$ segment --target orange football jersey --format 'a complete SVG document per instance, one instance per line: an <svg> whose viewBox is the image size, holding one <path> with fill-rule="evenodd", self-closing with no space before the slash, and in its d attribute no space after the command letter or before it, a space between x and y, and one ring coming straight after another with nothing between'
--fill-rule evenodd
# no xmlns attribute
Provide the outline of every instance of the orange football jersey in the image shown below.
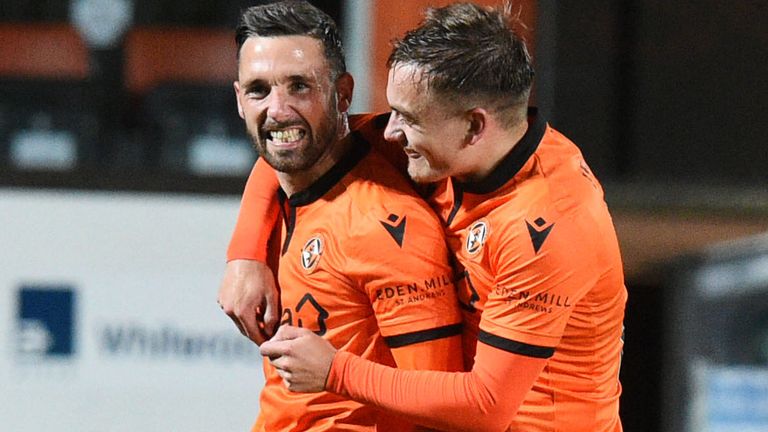
<svg viewBox="0 0 768 432"><path fill-rule="evenodd" d="M534 116L526 134L489 177L478 183L462 183L449 179L438 184L430 202L443 220L449 245L464 276L459 286L459 297L464 309L466 366L471 368L478 342L488 349L477 350L488 363L472 370L473 377L492 384L479 393L455 374L401 373L386 381L393 386L385 388L380 375L371 375L369 364L354 364L353 356L343 355L333 366L329 383L332 389L420 418L442 413L441 425L459 424L483 415L469 395L493 394L489 401L519 390L504 385L504 377L488 378L505 353L546 360L546 364L506 428L510 431L621 431L618 409L621 387L618 378L622 346L623 316L627 296L617 238L599 185L575 144ZM380 142L384 123L368 116L361 127L375 144ZM253 248L234 238L229 256L250 258Z"/></svg>
<svg viewBox="0 0 768 432"><path fill-rule="evenodd" d="M461 320L447 248L437 216L395 169L363 140L358 139L351 151L310 187L288 198L280 191L282 227L278 277L282 314L281 323L307 328L331 342L337 348L382 364L411 368L461 370ZM254 430L264 431L333 430L401 430L395 416L331 393L305 394L288 391L274 369L265 361L266 384L261 396L261 411ZM430 341L453 339L452 345L436 345L430 350Z"/></svg>
<svg viewBox="0 0 768 432"><path fill-rule="evenodd" d="M534 431L621 431L618 410L621 387L618 379L621 356L624 310L627 297L618 242L602 189L575 145L560 133L534 118L525 136L487 178L477 183L461 183L451 179L441 184L431 200L443 219L449 244L466 277L459 295L465 314L465 328L470 332L465 352L466 367L471 367L474 354L473 339L511 353L550 359L522 404L509 430Z"/></svg>

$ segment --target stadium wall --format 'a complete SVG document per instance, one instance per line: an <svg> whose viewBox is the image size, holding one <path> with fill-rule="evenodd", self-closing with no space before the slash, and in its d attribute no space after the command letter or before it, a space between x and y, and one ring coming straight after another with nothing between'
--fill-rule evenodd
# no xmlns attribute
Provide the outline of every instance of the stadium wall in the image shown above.
<svg viewBox="0 0 768 432"><path fill-rule="evenodd" d="M185 195L0 189L0 354L0 416L3 430L24 431L54 430L71 431L171 431L247 430L258 413L258 397L263 381L257 347L241 336L216 304L216 294L224 266L225 250L240 201L235 197Z"/></svg>

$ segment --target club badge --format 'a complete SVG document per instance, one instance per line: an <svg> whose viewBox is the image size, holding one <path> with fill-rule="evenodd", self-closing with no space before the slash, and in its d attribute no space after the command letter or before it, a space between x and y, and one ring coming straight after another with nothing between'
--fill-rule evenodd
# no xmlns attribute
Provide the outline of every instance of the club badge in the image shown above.
<svg viewBox="0 0 768 432"><path fill-rule="evenodd" d="M320 236L314 236L307 241L303 247L301 253L301 263L303 268L309 273L313 272L317 266L323 252L323 243Z"/></svg>
<svg viewBox="0 0 768 432"><path fill-rule="evenodd" d="M486 240L488 232L488 224L484 221L478 221L473 224L468 231L466 242L466 250L469 255L476 255L482 248Z"/></svg>

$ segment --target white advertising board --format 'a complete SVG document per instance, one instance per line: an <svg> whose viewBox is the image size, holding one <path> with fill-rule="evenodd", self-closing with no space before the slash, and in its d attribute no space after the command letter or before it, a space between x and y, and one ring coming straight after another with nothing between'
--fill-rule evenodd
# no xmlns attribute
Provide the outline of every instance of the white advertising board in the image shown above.
<svg viewBox="0 0 768 432"><path fill-rule="evenodd" d="M216 295L223 272L226 246L235 221L239 200L235 197L0 189L0 430L7 431L202 431L248 431L258 412L258 396L264 381L257 347L243 337L216 305Z"/></svg>

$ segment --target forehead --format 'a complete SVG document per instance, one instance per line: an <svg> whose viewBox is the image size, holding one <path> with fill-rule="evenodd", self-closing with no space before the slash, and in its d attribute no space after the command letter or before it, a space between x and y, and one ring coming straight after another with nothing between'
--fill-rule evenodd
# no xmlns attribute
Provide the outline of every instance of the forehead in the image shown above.
<svg viewBox="0 0 768 432"><path fill-rule="evenodd" d="M247 78L255 78L274 79L284 76L315 76L319 74L329 75L329 67L324 54L322 43L317 39L306 36L276 36L272 37L249 37L241 47L238 72L241 81Z"/></svg>
<svg viewBox="0 0 768 432"><path fill-rule="evenodd" d="M425 86L422 80L423 74L421 70L411 65L394 65L389 71L388 75L387 92L387 97L390 104L407 106L412 109L425 97Z"/></svg>
<svg viewBox="0 0 768 432"><path fill-rule="evenodd" d="M450 107L446 105L446 101L437 99L428 87L423 70L417 66L406 64L401 64L390 67L386 92L389 105L396 110L426 119L426 118L439 117L450 111Z"/></svg>

